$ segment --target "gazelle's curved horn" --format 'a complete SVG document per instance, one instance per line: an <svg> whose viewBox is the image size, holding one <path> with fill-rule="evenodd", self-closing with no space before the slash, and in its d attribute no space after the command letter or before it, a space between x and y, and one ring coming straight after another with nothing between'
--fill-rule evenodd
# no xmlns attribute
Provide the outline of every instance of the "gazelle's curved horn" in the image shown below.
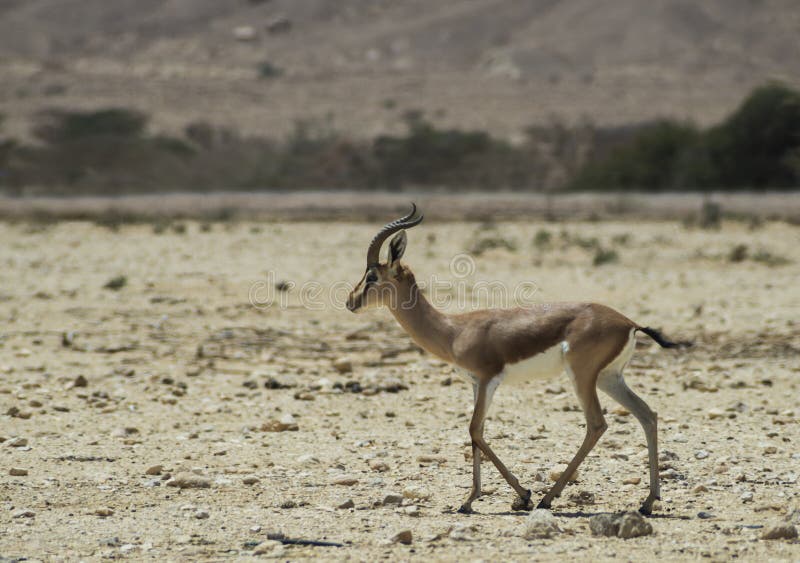
<svg viewBox="0 0 800 563"><path fill-rule="evenodd" d="M416 205L412 202L412 210L408 215L387 224L378 232L369 245L367 253L367 265L368 267L378 263L379 259L380 250L384 241L390 236L398 231L410 228L419 224L423 219L423 215L413 218L417 210Z"/></svg>

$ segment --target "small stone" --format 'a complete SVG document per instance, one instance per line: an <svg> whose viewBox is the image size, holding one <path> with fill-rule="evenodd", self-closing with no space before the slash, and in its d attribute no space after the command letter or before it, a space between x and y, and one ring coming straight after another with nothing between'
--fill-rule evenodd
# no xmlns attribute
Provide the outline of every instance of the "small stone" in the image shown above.
<svg viewBox="0 0 800 563"><path fill-rule="evenodd" d="M102 507L95 510L94 514L101 517L108 517L113 515L114 514L114 510L110 508L106 507Z"/></svg>
<svg viewBox="0 0 800 563"><path fill-rule="evenodd" d="M626 512L617 514L599 514L591 517L589 521L590 529L593 535L604 536L615 536L625 539L652 534L653 530L651 525L637 512Z"/></svg>
<svg viewBox="0 0 800 563"><path fill-rule="evenodd" d="M201 510L203 509L195 511L194 516L197 519L208 519L210 515L208 511L206 510Z"/></svg>
<svg viewBox="0 0 800 563"><path fill-rule="evenodd" d="M403 502L403 495L396 493L388 493L384 498L382 502L383 506L399 505Z"/></svg>
<svg viewBox="0 0 800 563"><path fill-rule="evenodd" d="M741 501L744 503L752 502L754 497L753 493L749 491L745 491L740 497Z"/></svg>
<svg viewBox="0 0 800 563"><path fill-rule="evenodd" d="M27 476L28 474L28 470L23 468L11 468L9 471L9 475L12 476Z"/></svg>
<svg viewBox="0 0 800 563"><path fill-rule="evenodd" d="M396 533L391 537L390 541L393 543L400 543L406 545L410 545L413 540L412 532L409 530L403 530Z"/></svg>
<svg viewBox="0 0 800 563"><path fill-rule="evenodd" d="M358 478L348 475L344 475L333 479L332 483L336 485L345 486L351 486L356 484L359 482Z"/></svg>
<svg viewBox="0 0 800 563"><path fill-rule="evenodd" d="M708 492L708 488L704 485L702 484L698 484L692 489L692 493L698 494Z"/></svg>
<svg viewBox="0 0 800 563"><path fill-rule="evenodd" d="M254 476L248 476L243 478L243 483L246 485L253 485L258 483L260 479Z"/></svg>
<svg viewBox="0 0 800 563"><path fill-rule="evenodd" d="M725 417L726 413L722 410L717 408L712 408L707 411L707 416L712 420Z"/></svg>
<svg viewBox="0 0 800 563"><path fill-rule="evenodd" d="M408 516L416 517L420 516L420 508L416 505L408 505L410 506L405 506L398 509L400 513L404 514Z"/></svg>
<svg viewBox="0 0 800 563"><path fill-rule="evenodd" d="M764 447L763 452L765 455L769 455L777 453L777 447L772 445L769 445Z"/></svg>
<svg viewBox="0 0 800 563"><path fill-rule="evenodd" d="M343 374L348 373L352 371L352 361L347 358L341 357L334 360L332 364L339 374Z"/></svg>
<svg viewBox="0 0 800 563"><path fill-rule="evenodd" d="M275 557L282 557L285 552L285 547L280 541L274 540L266 540L256 545L253 554L256 555L267 555Z"/></svg>
<svg viewBox="0 0 800 563"><path fill-rule="evenodd" d="M652 525L637 512L628 512L621 515L619 522L619 530L616 537L626 539L653 534Z"/></svg>
<svg viewBox="0 0 800 563"><path fill-rule="evenodd" d="M702 511L697 514L697 518L704 519L711 519L715 517L713 514L705 511Z"/></svg>
<svg viewBox="0 0 800 563"><path fill-rule="evenodd" d="M541 509L536 509L531 511L527 518L523 535L527 539L543 539L550 538L557 534L561 533L562 531L553 515L549 510Z"/></svg>
<svg viewBox="0 0 800 563"><path fill-rule="evenodd" d="M177 487L182 489L193 488L211 488L211 480L206 477L192 473L184 472L175 475L167 482L167 486Z"/></svg>
<svg viewBox="0 0 800 563"><path fill-rule="evenodd" d="M709 457L709 452L705 450L699 450L695 452L694 457L699 460L705 459Z"/></svg>
<svg viewBox="0 0 800 563"><path fill-rule="evenodd" d="M12 518L31 518L35 517L35 513L31 510L21 510L17 511L12 514Z"/></svg>
<svg viewBox="0 0 800 563"><path fill-rule="evenodd" d="M630 485L637 485L641 482L641 478L639 477L628 477L623 480L623 484Z"/></svg>
<svg viewBox="0 0 800 563"><path fill-rule="evenodd" d="M282 417L278 420L271 420L261 425L261 431L270 432L299 431L299 426L295 419L290 413Z"/></svg>
<svg viewBox="0 0 800 563"><path fill-rule="evenodd" d="M413 500L426 500L431 497L431 493L421 487L415 485L411 485L406 487L403 491L403 497Z"/></svg>
<svg viewBox="0 0 800 563"><path fill-rule="evenodd" d="M145 472L146 475L161 475L161 474L163 470L163 465L156 465L149 467Z"/></svg>
<svg viewBox="0 0 800 563"><path fill-rule="evenodd" d="M761 538L767 540L784 539L794 539L798 538L798 531L796 527L789 523L781 523L764 529Z"/></svg>
<svg viewBox="0 0 800 563"><path fill-rule="evenodd" d="M88 386L88 382L87 378L83 375L79 375L73 380L72 385L72 387L77 388L84 388Z"/></svg>
<svg viewBox="0 0 800 563"><path fill-rule="evenodd" d="M6 445L10 447L26 447L28 444L28 439L21 437L12 438L6 442Z"/></svg>
<svg viewBox="0 0 800 563"><path fill-rule="evenodd" d="M369 465L372 470L380 472L385 472L390 469L388 464L381 460L375 459L370 461Z"/></svg>
<svg viewBox="0 0 800 563"><path fill-rule="evenodd" d="M311 454L304 454L299 456L296 461L300 464L305 465L318 464L320 459Z"/></svg>
<svg viewBox="0 0 800 563"><path fill-rule="evenodd" d="M249 531L253 533L257 533L261 531L262 529L263 528L259 525L255 525L250 527Z"/></svg>
<svg viewBox="0 0 800 563"><path fill-rule="evenodd" d="M285 500L280 504L280 508L283 509L292 509L298 507L297 502L296 502L292 500Z"/></svg>
<svg viewBox="0 0 800 563"><path fill-rule="evenodd" d="M617 406L611 411L613 415L620 416L626 416L630 415L630 411L621 406Z"/></svg>
<svg viewBox="0 0 800 563"><path fill-rule="evenodd" d="M354 508L355 504L353 500L352 499L348 499L338 505L336 509L347 509Z"/></svg>
<svg viewBox="0 0 800 563"><path fill-rule="evenodd" d="M567 465L563 464L552 467L548 474L551 481L557 481L567 469ZM577 468L572 474L568 480L569 482L573 482L578 480L579 474Z"/></svg>
<svg viewBox="0 0 800 563"><path fill-rule="evenodd" d="M580 491L570 495L569 500L574 503L580 505L591 505L595 503L595 496L593 492L587 491Z"/></svg>

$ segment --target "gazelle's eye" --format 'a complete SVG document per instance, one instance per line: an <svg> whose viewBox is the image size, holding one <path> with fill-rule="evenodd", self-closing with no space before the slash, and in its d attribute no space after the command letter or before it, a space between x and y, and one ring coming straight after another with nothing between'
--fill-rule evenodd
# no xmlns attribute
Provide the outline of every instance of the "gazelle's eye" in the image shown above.
<svg viewBox="0 0 800 563"><path fill-rule="evenodd" d="M373 271L371 271L367 273L365 280L366 285L370 285L376 282L377 280L377 274Z"/></svg>

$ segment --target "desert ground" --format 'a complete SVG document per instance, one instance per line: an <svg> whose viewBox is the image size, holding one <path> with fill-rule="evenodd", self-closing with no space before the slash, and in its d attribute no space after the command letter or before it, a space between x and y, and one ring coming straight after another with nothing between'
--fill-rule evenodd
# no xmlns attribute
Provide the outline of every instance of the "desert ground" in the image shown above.
<svg viewBox="0 0 800 563"><path fill-rule="evenodd" d="M516 287L523 301L588 300L609 304L640 323L696 343L692 350L663 350L643 336L625 376L659 415L663 499L650 519L653 535L627 539L592 536L588 524L592 515L636 509L648 493L645 436L633 417L602 396L609 429L552 509L558 529L548 538L525 538L527 514L510 510L514 494L487 460L482 466L486 493L469 517L455 512L472 484L467 428L473 393L457 372L416 348L386 310L353 315L342 308L344 293L363 273L366 246L380 224L277 221L104 226L86 222L0 223L0 557L33 560L221 560L258 556L297 559L543 560L564 557L598 560L625 559L799 560L798 540L761 538L765 531L788 519L800 526L800 384L800 227L784 222L724 222L720 229L702 230L673 221L426 223L410 231L405 260L441 305L453 311L476 308L486 300L486 281L513 291L493 296L493 304L511 306ZM551 485L550 471L569 461L583 439L583 419L566 374L559 378L498 389L487 423L487 441L536 498ZM316 546L288 542L294 539L337 544ZM411 543L392 540L406 530Z"/></svg>

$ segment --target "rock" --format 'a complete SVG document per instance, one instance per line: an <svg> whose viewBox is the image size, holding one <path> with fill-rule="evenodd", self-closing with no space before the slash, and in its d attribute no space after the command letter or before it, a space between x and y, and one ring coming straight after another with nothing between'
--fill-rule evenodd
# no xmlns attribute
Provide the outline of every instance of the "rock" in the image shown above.
<svg viewBox="0 0 800 563"><path fill-rule="evenodd" d="M161 475L161 474L163 470L163 465L155 465L148 468L145 473L147 475Z"/></svg>
<svg viewBox="0 0 800 563"><path fill-rule="evenodd" d="M83 375L78 375L73 381L71 386L74 388L84 388L88 386L88 382L87 378Z"/></svg>
<svg viewBox="0 0 800 563"><path fill-rule="evenodd" d="M187 472L183 472L175 475L167 482L167 486L177 487L182 489L191 488L211 488L211 479L197 474Z"/></svg>
<svg viewBox="0 0 800 563"><path fill-rule="evenodd" d="M541 509L536 509L531 511L526 520L523 536L527 539L543 539L550 538L562 532L561 528L558 525L554 516L549 510Z"/></svg>
<svg viewBox="0 0 800 563"><path fill-rule="evenodd" d="M399 505L403 502L403 495L396 493L388 493L384 498L382 502L383 506Z"/></svg>
<svg viewBox="0 0 800 563"><path fill-rule="evenodd" d="M333 479L332 483L336 485L345 486L351 486L356 484L360 481L356 477L347 475L343 475Z"/></svg>
<svg viewBox="0 0 800 563"><path fill-rule="evenodd" d="M587 491L580 491L570 495L569 500L576 504L581 505L591 505L595 503L595 497L594 493Z"/></svg>
<svg viewBox="0 0 800 563"><path fill-rule="evenodd" d="M352 499L348 499L338 505L336 509L347 509L354 508L355 506L354 502Z"/></svg>
<svg viewBox="0 0 800 563"><path fill-rule="evenodd" d="M706 458L710 455L708 451L704 450L699 450L695 452L694 457L699 460L705 459Z"/></svg>
<svg viewBox="0 0 800 563"><path fill-rule="evenodd" d="M712 408L707 411L707 416L712 420L725 417L726 413L722 410L717 408Z"/></svg>
<svg viewBox="0 0 800 563"><path fill-rule="evenodd" d="M6 441L6 445L10 447L26 447L28 444L28 439L21 437L16 437Z"/></svg>
<svg viewBox="0 0 800 563"><path fill-rule="evenodd" d="M764 529L761 538L765 540L786 539L794 539L798 538L798 531L796 527L789 523L781 523Z"/></svg>
<svg viewBox="0 0 800 563"><path fill-rule="evenodd" d="M749 491L745 491L740 497L740 500L744 503L752 502L754 497L753 493Z"/></svg>
<svg viewBox="0 0 800 563"><path fill-rule="evenodd" d="M271 420L261 425L261 431L268 432L299 431L299 426L294 418L290 413L282 417L278 420Z"/></svg>
<svg viewBox="0 0 800 563"><path fill-rule="evenodd" d="M267 31L272 34L276 34L289 32L292 28L292 24L291 20L284 16L279 15L267 22L266 27Z"/></svg>
<svg viewBox="0 0 800 563"><path fill-rule="evenodd" d="M382 460L374 459L369 462L369 466L373 471L384 472L388 471L390 468L388 464Z"/></svg>
<svg viewBox="0 0 800 563"><path fill-rule="evenodd" d="M766 445L763 450L763 454L768 455L774 454L777 453L777 447L772 445Z"/></svg>
<svg viewBox="0 0 800 563"><path fill-rule="evenodd" d="M421 487L414 485L410 485L405 488L402 493L404 498L415 500L426 500L431 497L431 493Z"/></svg>
<svg viewBox="0 0 800 563"><path fill-rule="evenodd" d="M651 525L638 512L625 512L617 514L601 514L591 517L589 521L590 529L593 535L602 536L614 536L625 539L652 534L653 530Z"/></svg>
<svg viewBox="0 0 800 563"><path fill-rule="evenodd" d="M259 482L259 478L254 476L248 476L243 478L243 483L246 485L254 485L258 483Z"/></svg>
<svg viewBox="0 0 800 563"><path fill-rule="evenodd" d="M247 25L238 26L233 29L233 36L237 41L248 42L252 41L256 39L257 35L255 28Z"/></svg>
<svg viewBox="0 0 800 563"><path fill-rule="evenodd" d="M298 506L297 502L296 502L292 500L285 500L280 504L280 508L283 509L292 509L297 507Z"/></svg>
<svg viewBox="0 0 800 563"><path fill-rule="evenodd" d="M341 374L348 373L352 371L352 361L348 358L342 357L334 360L332 364L335 369Z"/></svg>
<svg viewBox="0 0 800 563"><path fill-rule="evenodd" d="M477 531L474 525L463 524L459 524L452 529L449 534L450 539L458 541L473 541L476 539L474 534Z"/></svg>
<svg viewBox="0 0 800 563"><path fill-rule="evenodd" d="M629 477L623 480L623 484L636 485L637 485L641 482L641 478L639 477Z"/></svg>
<svg viewBox="0 0 800 563"><path fill-rule="evenodd" d="M23 509L24 510L19 510L15 512L12 514L12 518L31 518L35 517L35 513L31 510L27 510Z"/></svg>
<svg viewBox="0 0 800 563"><path fill-rule="evenodd" d="M275 540L266 540L256 545L253 554L256 555L266 555L274 557L282 557L286 550L282 542Z"/></svg>
<svg viewBox="0 0 800 563"><path fill-rule="evenodd" d="M623 514L619 520L619 530L616 536L625 539L652 534L653 530L652 526L642 515L637 512L628 512Z"/></svg>
<svg viewBox="0 0 800 563"><path fill-rule="evenodd" d="M406 545L410 545L413 540L412 532L409 530L403 530L396 533L391 537L390 541L393 543L400 543Z"/></svg>
<svg viewBox="0 0 800 563"><path fill-rule="evenodd" d="M114 514L114 510L110 508L106 507L100 507L102 508L97 508L94 512L95 515L102 517L108 517L113 515Z"/></svg>
<svg viewBox="0 0 800 563"><path fill-rule="evenodd" d="M697 484L692 490L693 493L697 494L701 493L708 492L708 488L704 485L702 484Z"/></svg>
<svg viewBox="0 0 800 563"><path fill-rule="evenodd" d="M9 471L9 475L12 476L27 476L28 474L28 470L23 468L11 468Z"/></svg>
<svg viewBox="0 0 800 563"><path fill-rule="evenodd" d="M566 470L568 465L562 464L552 467L548 474L551 481L557 481ZM568 480L569 482L573 482L578 480L579 474L577 468L572 474Z"/></svg>
<svg viewBox="0 0 800 563"><path fill-rule="evenodd" d="M705 511L702 511L697 514L697 518L704 519L711 519L715 517L713 514Z"/></svg>
<svg viewBox="0 0 800 563"><path fill-rule="evenodd" d="M401 507L395 511L409 516L416 517L420 516L420 508L416 505L411 505L407 506Z"/></svg>
<svg viewBox="0 0 800 563"><path fill-rule="evenodd" d="M202 510L202 509L194 512L194 517L197 519L208 519L210 515L208 511L206 510Z"/></svg>

